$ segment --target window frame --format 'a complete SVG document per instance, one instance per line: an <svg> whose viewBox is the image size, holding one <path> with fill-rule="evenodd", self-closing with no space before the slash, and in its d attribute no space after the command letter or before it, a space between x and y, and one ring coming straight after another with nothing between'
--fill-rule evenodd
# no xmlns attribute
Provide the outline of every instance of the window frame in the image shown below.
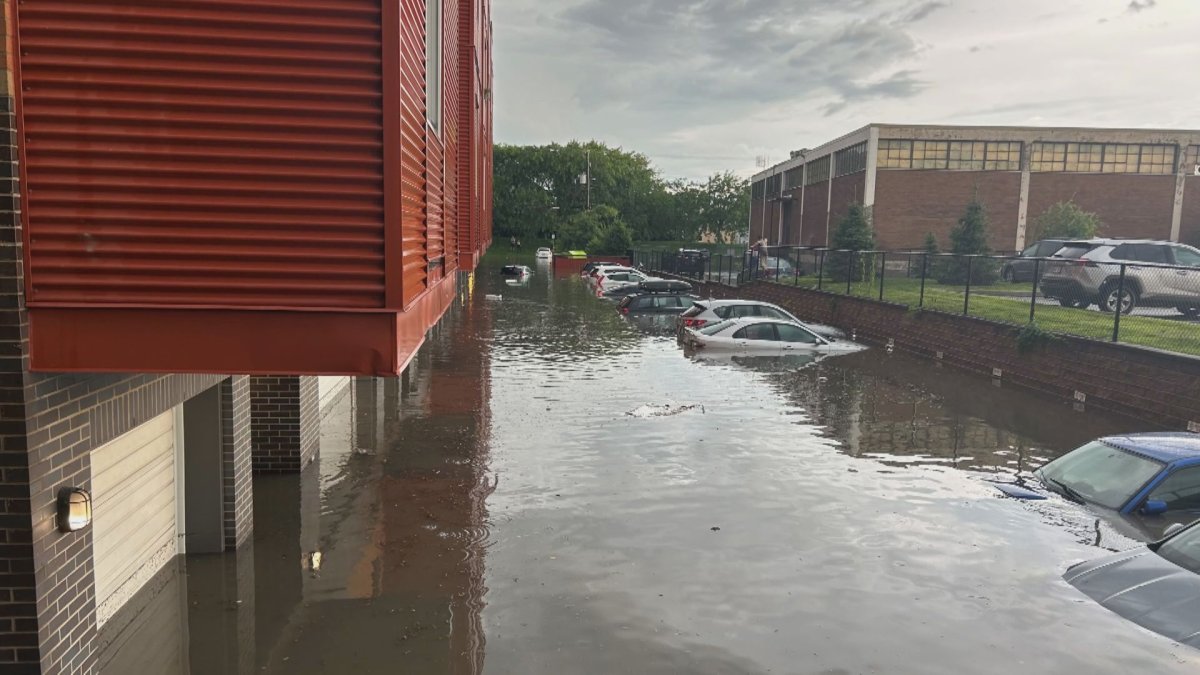
<svg viewBox="0 0 1200 675"><path fill-rule="evenodd" d="M763 342L780 342L778 332L774 323L770 322L757 322L742 327L732 335L732 339L760 341ZM765 339L761 338L741 337L738 336L753 328L757 328L761 326L768 326L773 337Z"/></svg>
<svg viewBox="0 0 1200 675"><path fill-rule="evenodd" d="M425 23L425 89L426 119L428 128L440 138L443 132L445 99L444 72L445 63L444 46L444 8L441 0L426 0Z"/></svg>

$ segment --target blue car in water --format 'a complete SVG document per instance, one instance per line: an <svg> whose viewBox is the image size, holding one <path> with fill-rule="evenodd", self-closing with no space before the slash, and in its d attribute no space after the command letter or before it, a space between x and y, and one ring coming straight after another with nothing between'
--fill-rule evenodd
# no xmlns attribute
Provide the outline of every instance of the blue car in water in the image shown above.
<svg viewBox="0 0 1200 675"><path fill-rule="evenodd" d="M1041 488L1007 484L996 484L1003 493L1019 499L1046 499L1047 491L1056 493L1071 501L1086 505L1106 516L1114 515L1132 527L1132 532L1114 522L1119 528L1144 541L1157 541L1172 524L1189 523L1200 518L1200 435L1189 433L1147 433L1105 437L1088 443L1046 464L1034 472Z"/></svg>

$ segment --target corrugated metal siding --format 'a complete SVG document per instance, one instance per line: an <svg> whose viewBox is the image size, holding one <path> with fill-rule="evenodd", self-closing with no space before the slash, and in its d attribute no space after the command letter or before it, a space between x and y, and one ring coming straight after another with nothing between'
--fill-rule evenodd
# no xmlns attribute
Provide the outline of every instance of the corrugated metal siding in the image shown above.
<svg viewBox="0 0 1200 675"><path fill-rule="evenodd" d="M427 182L425 174L426 130L424 71L425 52L424 39L425 6L423 0L400 0L401 18L400 60L401 80L401 189L402 211L401 219L402 241L402 295L405 306L423 292L427 286L426 209Z"/></svg>
<svg viewBox="0 0 1200 675"><path fill-rule="evenodd" d="M39 0L18 3L19 32L30 303L141 303L181 306L201 304L318 307L383 307L382 170L380 0L220 0L174 3L151 0ZM414 254L423 257L423 243L415 219L410 224ZM409 138L406 155L420 163L421 142ZM418 38L422 17L419 13L404 22ZM424 194L418 172L409 176L416 194Z"/></svg>
<svg viewBox="0 0 1200 675"><path fill-rule="evenodd" d="M175 462L175 411L171 410L145 423L128 433L92 451L91 460L94 503L93 532L95 589L99 620L102 624L177 553Z"/></svg>
<svg viewBox="0 0 1200 675"><path fill-rule="evenodd" d="M478 32L476 8L480 0L461 0L459 4L457 80L458 127L456 135L457 143L457 190L456 201L458 210L456 251L465 258L473 255L474 245L473 231L476 214L473 185L474 171L474 153L477 149L475 132L477 118L475 111L478 101L476 70L477 57L475 36Z"/></svg>
<svg viewBox="0 0 1200 675"><path fill-rule="evenodd" d="M444 161L443 218L443 250L445 271L448 275L457 268L457 239L459 213L457 203L458 130L461 124L459 106L458 71L460 34L459 27L459 0L444 0L445 29L444 34L444 52L445 56L443 89L445 93L444 118L446 122L443 138L445 143Z"/></svg>

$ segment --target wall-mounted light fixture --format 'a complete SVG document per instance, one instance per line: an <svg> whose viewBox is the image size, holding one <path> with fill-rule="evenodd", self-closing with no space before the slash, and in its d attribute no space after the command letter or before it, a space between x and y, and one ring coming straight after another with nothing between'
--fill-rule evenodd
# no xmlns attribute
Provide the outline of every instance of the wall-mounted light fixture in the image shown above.
<svg viewBox="0 0 1200 675"><path fill-rule="evenodd" d="M57 501L57 522L59 530L64 533L82 530L89 525L92 519L92 502L90 494L85 489L74 487L59 489Z"/></svg>

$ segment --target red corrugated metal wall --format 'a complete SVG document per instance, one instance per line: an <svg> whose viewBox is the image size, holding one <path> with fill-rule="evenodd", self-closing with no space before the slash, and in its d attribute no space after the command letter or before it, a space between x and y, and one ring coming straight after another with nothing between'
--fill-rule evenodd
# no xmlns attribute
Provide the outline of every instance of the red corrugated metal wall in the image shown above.
<svg viewBox="0 0 1200 675"><path fill-rule="evenodd" d="M445 121L443 137L445 145L443 175L444 179L443 202L443 268L448 275L458 268L457 261L459 217L458 202L458 131L461 124L459 104L459 43L460 39L459 20L459 0L444 0L443 12L444 20L444 55L443 88L445 95L443 116Z"/></svg>
<svg viewBox="0 0 1200 675"><path fill-rule="evenodd" d="M384 300L380 0L215 0L204 2L31 0L17 5L22 119L29 303L92 303L330 307L382 307ZM423 145L423 2L405 0L406 107L415 115L405 125L405 298L412 298L425 284Z"/></svg>
<svg viewBox="0 0 1200 675"><path fill-rule="evenodd" d="M424 30L425 0L400 0L401 18L400 60L401 64L401 125L402 235L403 301L406 306L427 288L426 208L427 191L426 164L426 117L424 65L425 59Z"/></svg>

